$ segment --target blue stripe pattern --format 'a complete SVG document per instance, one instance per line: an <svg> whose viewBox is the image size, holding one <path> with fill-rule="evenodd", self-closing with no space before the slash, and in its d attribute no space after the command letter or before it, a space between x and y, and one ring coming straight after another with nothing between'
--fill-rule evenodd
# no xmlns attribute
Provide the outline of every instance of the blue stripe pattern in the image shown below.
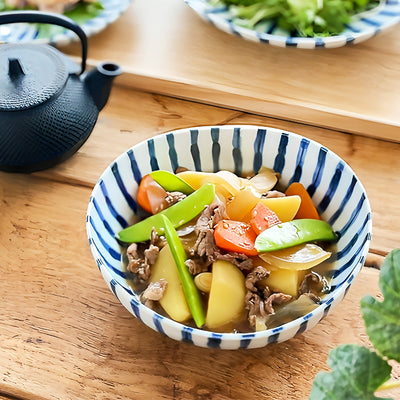
<svg viewBox="0 0 400 400"><path fill-rule="evenodd" d="M116 163L112 164L111 169L115 177L116 182L119 188L125 199L131 208L134 214L137 212L137 205L136 201L134 201L132 197L128 192L121 177L118 169L118 165Z"/></svg>
<svg viewBox="0 0 400 400"><path fill-rule="evenodd" d="M175 332L172 337L187 343L212 348L254 348L281 341L296 334L304 332L328 315L335 304L343 298L364 262L371 238L371 212L368 200L363 188L354 172L341 160L327 149L314 141L272 128L245 126L217 126L192 128L156 136L128 150L123 157L119 157L102 175L96 185L90 198L86 220L89 244L97 265L112 291L123 304L127 304L130 312L157 331L166 335ZM122 264L120 247L114 238L118 231L128 226L128 221L132 221L137 205L131 193L135 193L138 184L145 171L157 169L160 165L159 154L164 166L166 143L168 147L168 160L172 171L179 165L179 156L197 170L219 170L220 165L231 165L230 169L239 174L252 169L256 172L263 166L275 169L288 184L295 181L308 181L307 189L311 197L321 199L317 207L338 234L337 251L330 257L334 267L331 274L332 283L330 292L314 311L290 323L262 332L238 334L225 334L203 331L176 323L172 326L169 318L163 317L144 306L132 291L128 282L130 275ZM147 149L149 157L143 157L143 149ZM140 157L134 156L140 152Z"/></svg>
<svg viewBox="0 0 400 400"><path fill-rule="evenodd" d="M55 30L52 30L42 24L32 24L25 23L21 24L4 25L10 28L0 32L0 42L30 42L39 38L41 43L48 43L54 45L60 44L65 45L71 42L75 42L80 39L70 30L59 27ZM89 19L79 24L84 31L87 37L91 36L98 33L112 23L127 9L132 0L103 0L101 2L103 9L96 17Z"/></svg>
<svg viewBox="0 0 400 400"><path fill-rule="evenodd" d="M290 184L294 182L299 182L302 174L302 170L304 162L304 159L306 155L308 146L309 146L309 140L306 139L302 139L300 145L297 155L296 164L294 174L290 180L289 183Z"/></svg>
<svg viewBox="0 0 400 400"><path fill-rule="evenodd" d="M99 184L100 187L108 207L108 209L114 218L118 221L122 228L126 228L128 225L127 221L117 212L109 197L107 189L104 183L105 182L101 180Z"/></svg>
<svg viewBox="0 0 400 400"><path fill-rule="evenodd" d="M273 166L273 170L281 174L285 165L286 155L286 149L288 144L289 138L288 134L286 133L282 133L280 139L279 147L278 149L278 153L276 156L275 161Z"/></svg>
<svg viewBox="0 0 400 400"><path fill-rule="evenodd" d="M213 127L212 129L211 127L212 148L212 153L213 167L212 171L217 173L220 169L219 160L221 151L221 147L219 143L219 128L215 127Z"/></svg>
<svg viewBox="0 0 400 400"><path fill-rule="evenodd" d="M257 131L257 135L256 139L254 143L254 155L253 170L254 172L258 172L262 166L263 160L263 151L265 142L266 134L266 129L258 129Z"/></svg>
<svg viewBox="0 0 400 400"><path fill-rule="evenodd" d="M161 169L159 167L159 166L155 150L154 140L153 139L149 139L147 142L151 169L152 171Z"/></svg>
<svg viewBox="0 0 400 400"><path fill-rule="evenodd" d="M312 182L307 188L307 192L309 193L310 197L314 197L313 196L321 181L325 165L327 152L327 149L323 147L322 146L319 150L317 164L314 171L313 175Z"/></svg>
<svg viewBox="0 0 400 400"><path fill-rule="evenodd" d="M344 166L343 162L340 161L336 168L335 172L330 182L329 188L322 200L317 207L318 210L321 215L325 210L326 210L335 194L340 182L341 177Z"/></svg>
<svg viewBox="0 0 400 400"><path fill-rule="evenodd" d="M134 178L138 186L142 178L142 175L139 167L138 166L135 156L132 149L131 149L127 151L127 154L129 158L132 172Z"/></svg>
<svg viewBox="0 0 400 400"><path fill-rule="evenodd" d="M176 171L176 170L179 166L179 164L177 152L175 148L175 142L174 135L172 134L167 134L166 136L168 144L169 152L168 152L170 159L172 170L172 171Z"/></svg>
<svg viewBox="0 0 400 400"><path fill-rule="evenodd" d="M334 225L337 220L340 216L345 208L346 205L349 201L353 193L357 180L355 176L354 177L353 175L351 184L348 187L346 194L343 199L340 205L332 216L333 217L329 218L329 224Z"/></svg>
<svg viewBox="0 0 400 400"><path fill-rule="evenodd" d="M232 154L234 162L234 172L236 175L241 176L242 172L242 162L243 162L242 158L241 149L241 133L240 128L234 128L234 131L232 141L233 151L232 149Z"/></svg>
<svg viewBox="0 0 400 400"><path fill-rule="evenodd" d="M202 170L200 157L200 153L198 145L198 130L193 129L195 130L190 130L191 141L191 145L190 149L192 156L194 164L195 169L196 171L200 171Z"/></svg>

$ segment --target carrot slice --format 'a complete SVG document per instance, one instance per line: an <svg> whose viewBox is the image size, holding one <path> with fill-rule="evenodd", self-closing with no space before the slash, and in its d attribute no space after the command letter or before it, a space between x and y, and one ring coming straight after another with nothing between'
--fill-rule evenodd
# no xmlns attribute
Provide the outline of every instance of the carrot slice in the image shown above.
<svg viewBox="0 0 400 400"><path fill-rule="evenodd" d="M217 246L228 251L239 252L251 256L257 255L257 251L254 246L257 235L253 230L250 225L239 221L229 220L220 220L217 224L214 230L214 239Z"/></svg>
<svg viewBox="0 0 400 400"><path fill-rule="evenodd" d="M252 210L251 213L250 224L254 231L259 234L265 230L276 224L281 223L281 221L275 212L273 211L263 203L259 202Z"/></svg>
<svg viewBox="0 0 400 400"><path fill-rule="evenodd" d="M285 193L288 196L292 195L296 195L300 196L301 200L300 206L298 211L296 215L295 214L295 219L320 219L319 213L313 203L311 198L309 194L305 188L302 184L298 182L293 182L287 189Z"/></svg>
<svg viewBox="0 0 400 400"><path fill-rule="evenodd" d="M148 174L143 177L139 185L137 196L137 201L140 206L146 211L151 214L155 214L159 212L164 209L167 205L165 199L167 196L167 192Z"/></svg>

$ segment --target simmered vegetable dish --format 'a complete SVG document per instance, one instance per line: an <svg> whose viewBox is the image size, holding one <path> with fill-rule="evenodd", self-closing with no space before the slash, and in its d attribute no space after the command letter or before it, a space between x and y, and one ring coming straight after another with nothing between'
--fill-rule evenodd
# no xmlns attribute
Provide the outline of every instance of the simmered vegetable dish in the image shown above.
<svg viewBox="0 0 400 400"><path fill-rule="evenodd" d="M307 313L316 308L320 300L329 290L329 281L324 275L336 237L330 225L321 219L308 193L301 183L293 183L284 191L279 191L278 175L271 169L262 167L256 175L244 178L225 170L214 173L181 170L174 174L167 171L155 171L143 177L138 188L137 201L146 216L140 221L118 233L117 238L126 251L127 268L132 280L132 285L143 303L176 321L204 329L221 332L249 332L273 328Z"/></svg>

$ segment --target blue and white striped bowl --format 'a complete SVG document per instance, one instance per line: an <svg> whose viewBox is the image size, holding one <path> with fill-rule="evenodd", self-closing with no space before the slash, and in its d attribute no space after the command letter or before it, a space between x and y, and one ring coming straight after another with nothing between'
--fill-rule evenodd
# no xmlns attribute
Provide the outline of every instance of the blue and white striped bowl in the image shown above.
<svg viewBox="0 0 400 400"><path fill-rule="evenodd" d="M126 309L148 326L174 339L204 347L230 349L262 347L270 343L284 341L313 327L323 318L342 300L365 260L371 237L371 210L364 188L351 168L334 153L316 142L293 133L272 128L253 126L231 126L198 127L179 130L159 135L136 145L118 157L104 172L94 187L87 211L87 233L92 254L108 286ZM258 171L262 165L272 168L281 174L281 183L285 186L294 181L301 181L308 190L323 219L330 222L339 237L332 282L332 290L315 310L304 316L277 328L254 333L239 334L231 333L214 333L185 326L160 315L143 305L128 283L122 266L120 248L113 235L132 223L137 207L135 196L141 178L151 171L161 169L173 171L179 166L198 171L217 171L224 168L239 174Z"/></svg>
<svg viewBox="0 0 400 400"><path fill-rule="evenodd" d="M324 48L335 48L347 45L360 43L392 27L400 22L400 0L385 0L382 5L377 8L375 12L364 13L358 18L356 17L349 23L341 34L332 36L311 38L294 36L289 32L277 27L272 20L261 22L255 26L255 29L249 29L236 24L233 14L228 7L215 6L208 0L184 0L203 20L211 23L221 30L248 40L268 44L279 47L296 47L305 49Z"/></svg>

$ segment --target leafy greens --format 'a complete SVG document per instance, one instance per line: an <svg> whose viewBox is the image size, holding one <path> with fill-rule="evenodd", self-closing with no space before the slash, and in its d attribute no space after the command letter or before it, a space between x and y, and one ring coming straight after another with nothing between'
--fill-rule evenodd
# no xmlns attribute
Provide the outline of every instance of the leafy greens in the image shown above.
<svg viewBox="0 0 400 400"><path fill-rule="evenodd" d="M273 21L273 24L292 33L303 37L328 36L339 34L356 14L370 10L376 7L380 4L380 0L210 0L213 5L227 5L230 11L234 16L233 22L238 25L251 29L255 29L256 25L264 21Z"/></svg>
<svg viewBox="0 0 400 400"><path fill-rule="evenodd" d="M363 346L349 344L339 346L329 353L328 364L333 372L319 372L314 381L309 400L373 400L377 399L390 400L375 396L375 392L389 387L400 386L400 381L389 381L392 368L389 364L388 360L400 361L400 248L389 253L385 259L380 272L379 286L385 299L381 302L370 296L364 296L360 303L363 316L369 337L376 350L370 350Z"/></svg>
<svg viewBox="0 0 400 400"><path fill-rule="evenodd" d="M102 10L104 9L102 5L99 1L89 2L81 1L74 6L75 7L69 9L64 12L64 15L72 19L78 24L82 24L89 20L94 18L99 15ZM38 31L38 38L46 38L63 32L64 28L55 25L43 24L36 24ZM22 10L20 8L11 7L7 5L5 0L0 0L0 12L7 11L11 11ZM26 10L30 10L35 9L31 6L27 6L22 9Z"/></svg>

